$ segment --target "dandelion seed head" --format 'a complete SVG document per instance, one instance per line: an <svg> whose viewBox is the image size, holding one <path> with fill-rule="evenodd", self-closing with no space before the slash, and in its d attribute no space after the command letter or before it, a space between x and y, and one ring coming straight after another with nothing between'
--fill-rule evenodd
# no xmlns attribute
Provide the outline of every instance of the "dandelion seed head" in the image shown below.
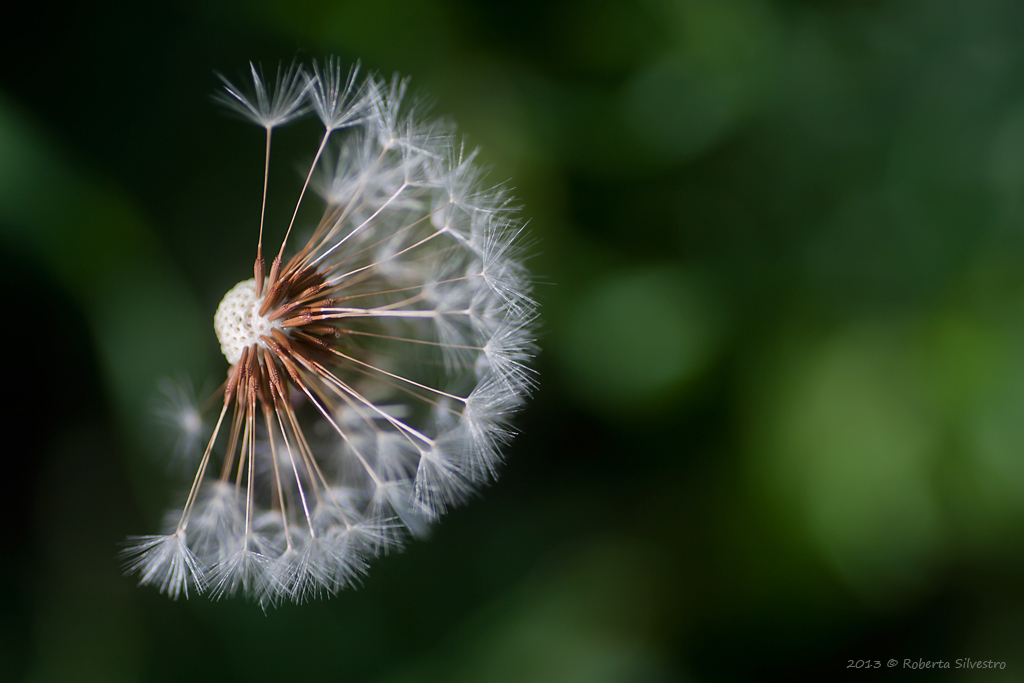
<svg viewBox="0 0 1024 683"><path fill-rule="evenodd" d="M439 518L497 478L504 447L515 435L510 421L536 383L531 364L536 308L518 244L522 228L505 187L487 185L475 151L466 151L449 123L426 119L405 99L409 81L396 76L388 82L371 74L358 84L357 68L345 72L337 59L329 59L306 70L296 65L279 71L272 87L253 66L251 93L227 83L221 102L266 129L263 201L259 225L254 227L254 274L227 291L214 316L214 330L229 367L216 419L204 421L194 401L172 414L187 434L214 423L182 510L171 512L168 535L136 538L125 553L128 569L172 597L207 588L214 599L240 593L266 606L325 597L358 582L375 556L398 548L413 538L426 538ZM313 110L324 129L276 257L263 258L264 226L273 128ZM322 216L313 226L295 225L302 203L318 200L322 200ZM305 241L289 242L294 227Z"/></svg>

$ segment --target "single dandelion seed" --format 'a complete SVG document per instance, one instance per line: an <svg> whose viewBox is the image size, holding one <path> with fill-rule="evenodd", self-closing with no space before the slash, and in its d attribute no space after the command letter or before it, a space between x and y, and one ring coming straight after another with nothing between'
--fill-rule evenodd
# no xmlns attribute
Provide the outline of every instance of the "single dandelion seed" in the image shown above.
<svg viewBox="0 0 1024 683"><path fill-rule="evenodd" d="M124 553L128 570L173 598L208 588L214 598L241 593L266 605L330 595L360 579L373 556L400 546L409 536L424 536L435 519L495 478L503 447L514 436L509 420L535 385L531 362L536 311L529 275L522 264L516 208L504 188L486 186L474 152L466 153L449 124L423 118L404 100L408 81L369 76L357 85L357 67L344 74L339 60L330 59L308 71L297 65L279 71L271 88L256 67L251 68L252 88L244 91L225 80L221 102L266 130L264 181L253 278L240 281L222 298L213 325L229 367L213 423L183 507L170 513L166 535L131 538ZM313 110L324 130L269 273L262 252L272 130ZM324 208L307 241L294 249L288 242L309 189L320 196ZM191 437L206 425L192 402L176 401L165 415Z"/></svg>
<svg viewBox="0 0 1024 683"><path fill-rule="evenodd" d="M152 408L153 415L165 430L173 444L171 462L175 469L182 467L194 467L209 435L206 422L203 417L203 407L198 400L196 392L188 379L171 380L166 378L158 384L159 396Z"/></svg>

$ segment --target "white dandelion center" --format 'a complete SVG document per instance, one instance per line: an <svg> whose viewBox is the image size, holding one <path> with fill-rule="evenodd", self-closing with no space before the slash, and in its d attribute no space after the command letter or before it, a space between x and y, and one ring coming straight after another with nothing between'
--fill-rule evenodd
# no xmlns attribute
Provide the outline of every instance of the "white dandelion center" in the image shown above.
<svg viewBox="0 0 1024 683"><path fill-rule="evenodd" d="M249 97L228 83L224 100L237 112L264 128L269 159L271 130L313 109L325 129L298 202L311 187L325 205L317 223L298 227L311 236L302 244L288 245L298 205L276 258L262 259L263 221L254 278L240 282L223 297L213 323L229 368L215 425L183 507L170 513L167 534L134 538L126 552L131 572L173 597L209 588L214 597L241 592L266 604L333 593L358 579L373 556L425 531L445 511L494 478L502 446L513 436L508 421L531 389L532 328L536 309L515 242L521 229L505 190L485 186L472 153L466 155L447 124L421 120L403 106L404 81L383 82L371 76L357 87L354 70L345 77L334 60L307 73L295 66L279 73L272 89L253 68L254 94Z"/></svg>
<svg viewBox="0 0 1024 683"><path fill-rule="evenodd" d="M264 299L256 295L255 279L249 279L239 283L227 292L219 305L214 318L214 328L223 353L230 364L234 365L240 360L243 350L247 347L261 344L260 337L272 334L272 329L281 329L280 325L272 322L264 315L259 315L259 309Z"/></svg>

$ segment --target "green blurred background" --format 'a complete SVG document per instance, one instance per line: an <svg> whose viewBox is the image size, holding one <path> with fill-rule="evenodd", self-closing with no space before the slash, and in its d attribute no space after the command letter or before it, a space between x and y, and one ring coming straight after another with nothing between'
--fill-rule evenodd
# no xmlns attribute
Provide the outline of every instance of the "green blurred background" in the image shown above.
<svg viewBox="0 0 1024 683"><path fill-rule="evenodd" d="M0 36L0 282L5 293L4 531L0 557L0 679L32 681L332 680L384 682L664 683L763 679L1024 680L1024 6L1014 0L823 2L732 0L374 0L264 0L252 3L93 3L63 10L38 2L7 10ZM124 535L154 531L184 483L163 465L172 448L150 415L159 378L181 375L213 384L225 369L212 329L212 313L226 289L251 274L263 156L261 132L228 118L210 102L217 69L235 78L252 59L267 65L334 55L384 74L399 71L477 146L495 182L509 179L528 219L543 317L538 392L524 413L500 481L440 523L430 539L376 562L362 588L325 601L264 612L241 600L173 602L121 575L116 553ZM318 137L315 125L298 124L277 135L269 226L282 228ZM961 659L1006 661L1002 671L909 672L902 661ZM881 671L848 671L848 660L881 660Z"/></svg>

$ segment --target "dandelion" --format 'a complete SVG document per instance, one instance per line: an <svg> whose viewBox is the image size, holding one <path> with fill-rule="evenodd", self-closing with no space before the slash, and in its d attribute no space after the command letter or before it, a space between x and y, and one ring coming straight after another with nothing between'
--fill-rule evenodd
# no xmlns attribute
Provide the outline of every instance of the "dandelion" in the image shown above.
<svg viewBox="0 0 1024 683"><path fill-rule="evenodd" d="M166 534L128 539L127 569L172 597L208 589L214 598L241 592L265 605L332 594L360 579L372 558L424 533L435 520L495 477L503 446L514 436L509 421L532 387L532 331L536 310L518 242L521 231L511 198L502 187L486 187L474 153L466 153L447 123L423 119L405 99L407 81L368 76L359 83L357 68L345 73L336 59L306 69L295 65L279 71L271 88L254 66L248 93L226 80L221 102L266 131L266 160L254 276L237 284L222 298L213 325L229 367L218 414L182 509L170 512ZM262 250L272 130L312 111L325 128L277 254L267 270ZM292 252L288 242L308 189L319 194L325 207L308 240ZM170 414L187 417L187 428L200 431L190 411Z"/></svg>

